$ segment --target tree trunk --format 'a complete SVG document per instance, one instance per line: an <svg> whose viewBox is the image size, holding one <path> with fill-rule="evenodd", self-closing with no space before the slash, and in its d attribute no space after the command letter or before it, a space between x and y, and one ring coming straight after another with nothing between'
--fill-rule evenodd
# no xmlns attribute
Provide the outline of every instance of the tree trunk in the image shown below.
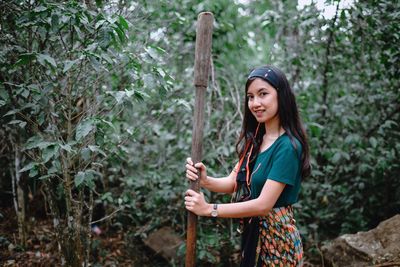
<svg viewBox="0 0 400 267"><path fill-rule="evenodd" d="M14 205L18 221L18 229L20 244L24 248L26 244L26 239L25 208L25 202L23 186L21 182L20 165L20 160L21 154L19 149L15 147L15 175L12 175L12 186Z"/></svg>

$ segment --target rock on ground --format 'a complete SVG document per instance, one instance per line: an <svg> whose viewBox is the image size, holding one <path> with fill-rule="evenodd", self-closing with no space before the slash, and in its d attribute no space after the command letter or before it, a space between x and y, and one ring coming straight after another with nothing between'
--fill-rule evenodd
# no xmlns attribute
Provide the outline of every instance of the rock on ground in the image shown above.
<svg viewBox="0 0 400 267"><path fill-rule="evenodd" d="M143 240L146 245L158 254L168 261L171 261L172 259L176 259L177 255L177 248L185 241L181 237L176 234L172 228L168 227L162 227L162 228L153 232L144 240Z"/></svg>
<svg viewBox="0 0 400 267"><path fill-rule="evenodd" d="M400 266L400 213L382 222L375 228L366 232L359 232L355 234L346 234L335 239L329 244L322 247L322 250L326 264L332 266L338 266L342 267L349 266L354 267L363 266Z"/></svg>

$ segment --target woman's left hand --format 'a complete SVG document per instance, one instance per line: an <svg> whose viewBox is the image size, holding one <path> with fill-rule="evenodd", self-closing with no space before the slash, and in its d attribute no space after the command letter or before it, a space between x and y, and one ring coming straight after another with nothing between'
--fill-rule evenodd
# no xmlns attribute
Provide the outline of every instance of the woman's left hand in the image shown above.
<svg viewBox="0 0 400 267"><path fill-rule="evenodd" d="M199 216L210 216L212 208L210 203L209 205L205 200L204 195L202 192L198 193L193 190L190 189L186 191L185 198L185 207L187 210L192 212Z"/></svg>

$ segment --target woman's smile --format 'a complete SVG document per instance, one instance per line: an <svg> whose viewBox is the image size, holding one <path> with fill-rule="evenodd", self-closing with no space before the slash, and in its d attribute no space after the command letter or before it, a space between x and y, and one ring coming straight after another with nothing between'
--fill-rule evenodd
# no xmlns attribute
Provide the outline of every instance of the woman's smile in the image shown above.
<svg viewBox="0 0 400 267"><path fill-rule="evenodd" d="M256 110L252 112L254 113L256 117L261 117L263 115L264 111L262 110Z"/></svg>

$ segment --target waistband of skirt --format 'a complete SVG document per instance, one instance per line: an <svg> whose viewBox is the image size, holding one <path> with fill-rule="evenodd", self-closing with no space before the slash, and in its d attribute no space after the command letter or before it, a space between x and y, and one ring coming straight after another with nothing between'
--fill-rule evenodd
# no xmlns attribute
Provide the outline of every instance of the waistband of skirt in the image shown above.
<svg viewBox="0 0 400 267"><path fill-rule="evenodd" d="M288 223L295 223L294 216L293 208L291 204L287 206L281 207L271 209L265 216L261 216L259 217L260 221L265 220L283 223L285 224Z"/></svg>

